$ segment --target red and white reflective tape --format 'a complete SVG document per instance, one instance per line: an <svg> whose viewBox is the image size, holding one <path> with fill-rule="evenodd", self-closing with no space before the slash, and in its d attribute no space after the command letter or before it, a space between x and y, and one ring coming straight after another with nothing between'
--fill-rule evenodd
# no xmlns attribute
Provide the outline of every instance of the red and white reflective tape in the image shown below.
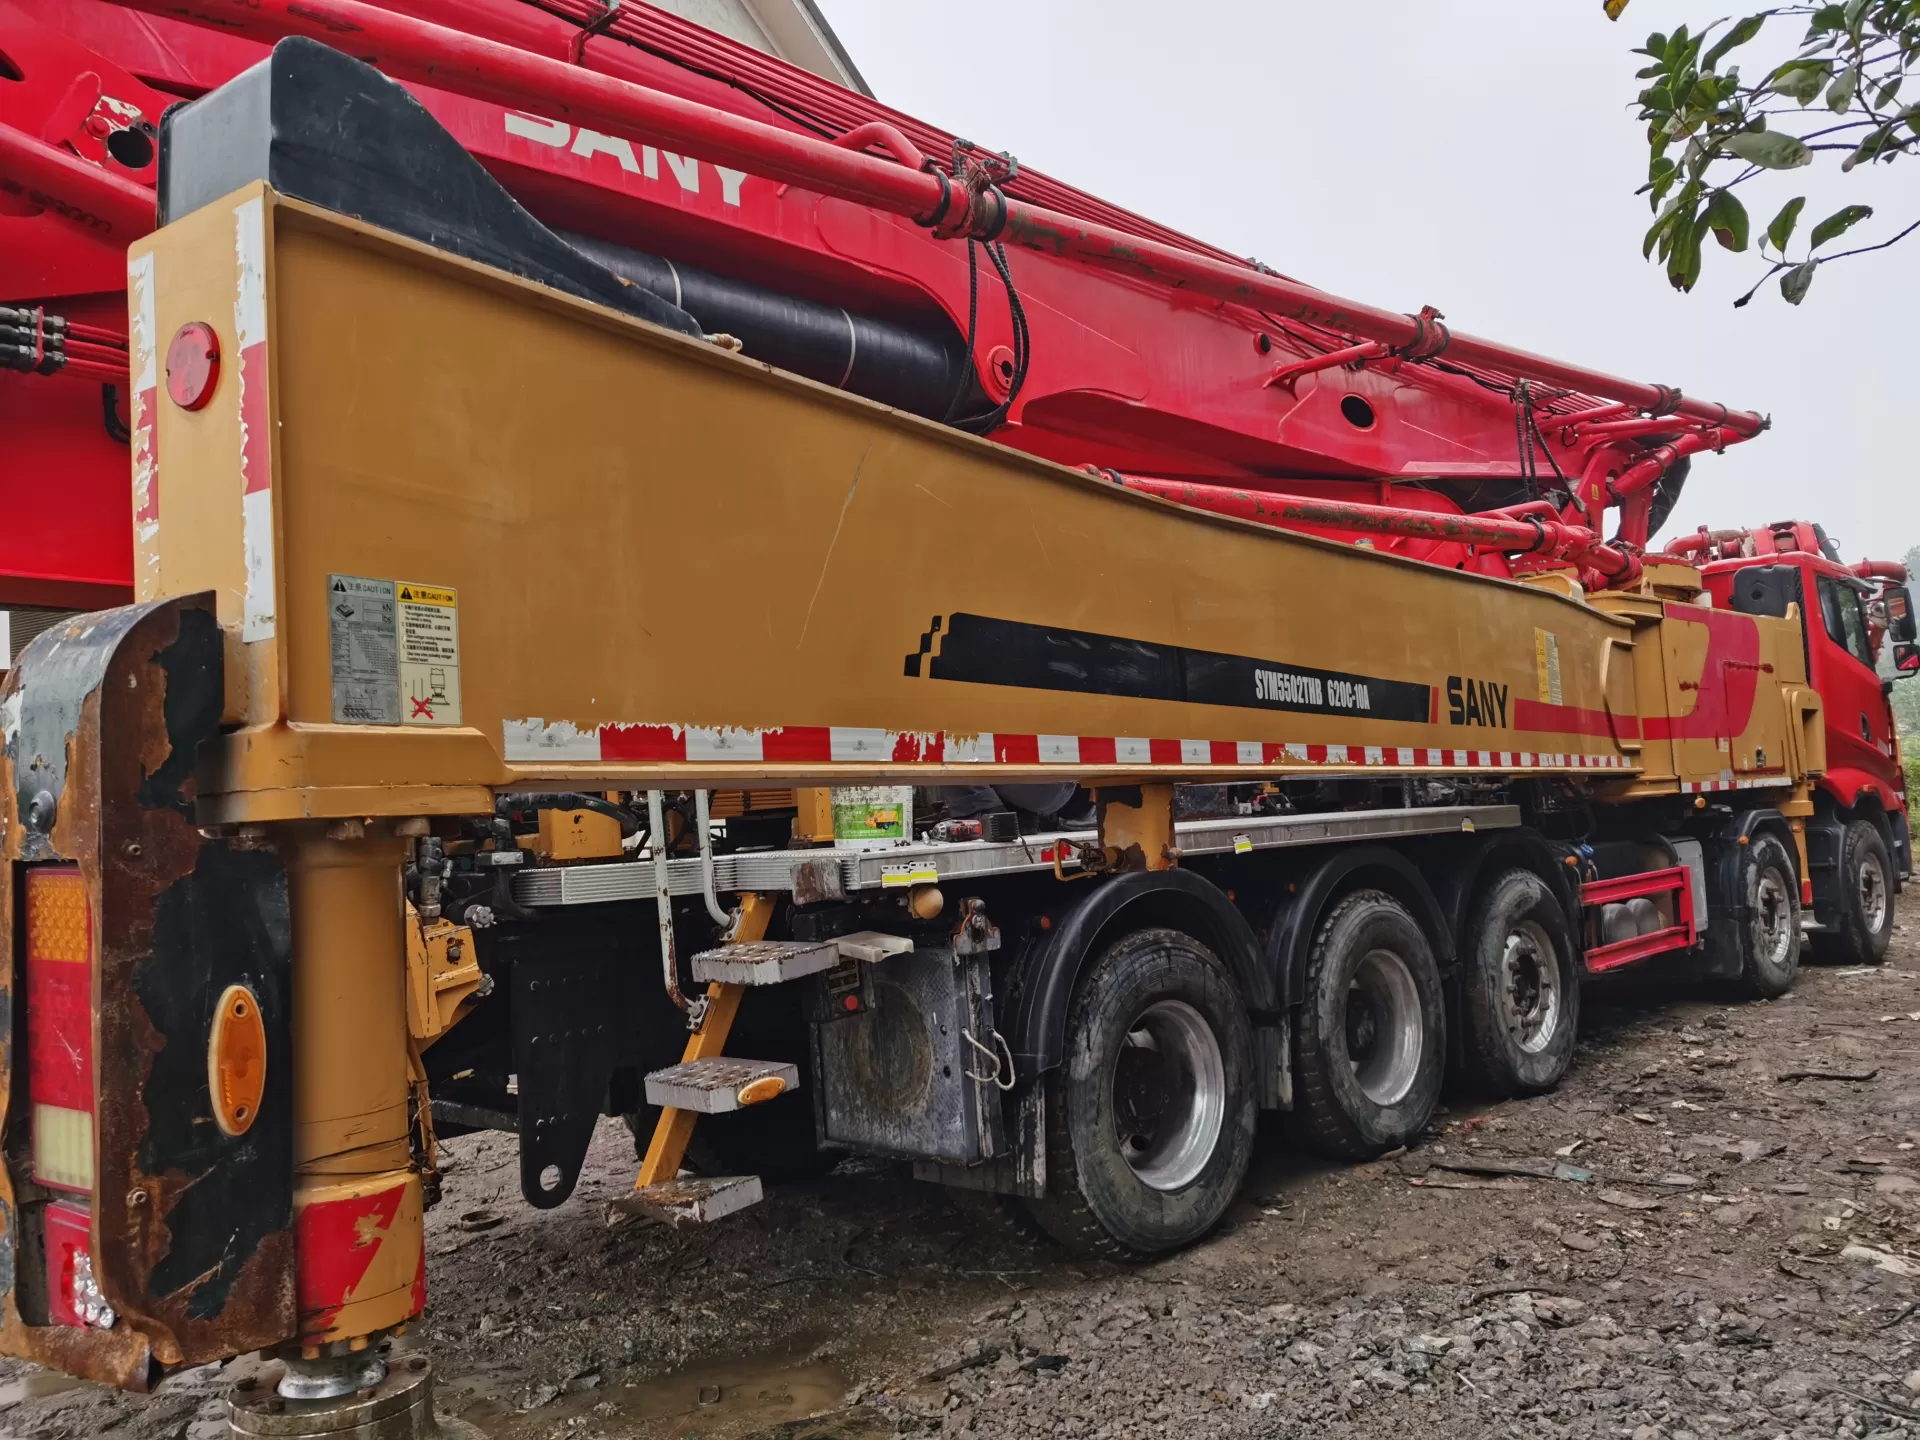
<svg viewBox="0 0 1920 1440"><path fill-rule="evenodd" d="M1683 793L1706 793L1793 785L1792 777L1782 774L1743 778L1693 782L1681 782L1680 788Z"/></svg>
<svg viewBox="0 0 1920 1440"><path fill-rule="evenodd" d="M274 539L269 392L267 386L266 240L263 201L257 194L234 207L237 275L234 321L238 359L237 373L243 553L245 572L242 617L242 640L250 643L274 638L277 627L276 572Z"/></svg>
<svg viewBox="0 0 1920 1440"><path fill-rule="evenodd" d="M1408 747L1005 733L900 732L852 727L717 728L655 724L608 724L587 728L535 719L504 722L504 758L513 763L725 762L754 763L1063 765L1080 767L1116 765L1273 768L1314 765L1489 771L1623 769L1631 765L1624 755L1443 749Z"/></svg>

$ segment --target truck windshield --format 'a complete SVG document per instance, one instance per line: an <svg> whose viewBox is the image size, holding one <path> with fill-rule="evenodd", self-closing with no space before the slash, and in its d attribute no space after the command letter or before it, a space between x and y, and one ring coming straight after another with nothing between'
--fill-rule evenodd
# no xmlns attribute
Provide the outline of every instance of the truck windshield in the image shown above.
<svg viewBox="0 0 1920 1440"><path fill-rule="evenodd" d="M1825 627L1832 640L1870 668L1875 664L1859 594L1850 587L1823 575L1818 582Z"/></svg>

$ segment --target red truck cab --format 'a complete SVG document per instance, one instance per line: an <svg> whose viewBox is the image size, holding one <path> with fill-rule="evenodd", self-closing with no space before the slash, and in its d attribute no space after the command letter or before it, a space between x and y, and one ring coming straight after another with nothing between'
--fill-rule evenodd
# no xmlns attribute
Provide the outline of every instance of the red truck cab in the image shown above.
<svg viewBox="0 0 1920 1440"><path fill-rule="evenodd" d="M1920 669L1912 606L1903 566L1876 562L1846 566L1820 526L1807 522L1784 522L1757 531L1697 532L1667 547L1699 561L1713 605L1747 613L1784 614L1790 603L1801 607L1809 682L1825 702L1827 765L1815 788L1816 815L1806 823L1816 950L1858 963L1879 964L1892 933L1896 894L1913 871L1904 774L1891 696L1893 682L1877 670L1881 643L1890 634L1895 643L1895 668L1903 677Z"/></svg>

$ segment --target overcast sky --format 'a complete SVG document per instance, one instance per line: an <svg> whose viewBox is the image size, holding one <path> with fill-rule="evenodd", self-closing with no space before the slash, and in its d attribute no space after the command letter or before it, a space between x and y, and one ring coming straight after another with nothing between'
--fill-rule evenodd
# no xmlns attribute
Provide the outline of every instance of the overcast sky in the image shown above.
<svg viewBox="0 0 1920 1440"><path fill-rule="evenodd" d="M1649 30L1716 18L1735 6L1635 0L1620 24L1606 22L1598 0L1197 0L818 0L857 65L882 100L1130 208L1354 300L1408 311L1434 303L1457 328L1774 416L1775 430L1753 442L1698 461L1682 504L1664 533L1798 517L1822 521L1849 557L1898 558L1920 539L1920 492L1913 458L1898 439L1920 409L1914 360L1920 311L1920 236L1903 248L1824 268L1802 308L1789 308L1771 287L1742 311L1729 303L1757 277L1754 258L1713 250L1702 285L1680 297L1638 250L1651 215L1633 191L1645 178L1646 144L1631 114L1638 46ZM1806 220L1860 197L1880 206L1880 220L1913 219L1918 161L1816 188ZM1794 189L1754 200L1756 233Z"/></svg>

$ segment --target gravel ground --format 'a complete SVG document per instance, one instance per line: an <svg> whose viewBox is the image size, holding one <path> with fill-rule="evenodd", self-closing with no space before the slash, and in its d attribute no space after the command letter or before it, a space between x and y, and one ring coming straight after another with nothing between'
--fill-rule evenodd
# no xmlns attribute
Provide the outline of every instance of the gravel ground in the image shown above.
<svg viewBox="0 0 1920 1440"><path fill-rule="evenodd" d="M1248 1198L1209 1242L1168 1260L1130 1268L1076 1261L1014 1223L994 1203L915 1184L894 1166L850 1165L701 1234L606 1222L606 1200L632 1182L625 1131L605 1128L576 1197L545 1215L519 1204L510 1137L455 1140L445 1202L428 1218L433 1300L414 1336L441 1364L443 1405L499 1440L838 1440L906 1434L987 1437L1395 1436L1419 1427L1461 1437L1753 1438L1920 1435L1920 984L1920 922L1903 926L1883 970L1810 968L1791 997L1749 1006L1629 978L1589 992L1586 1042L1561 1090L1543 1099L1487 1106L1458 1095L1411 1153L1355 1168L1302 1160L1276 1129L1264 1138ZM176 1376L151 1397L129 1397L0 1362L0 1437L211 1440L224 1434L217 1396L244 1361Z"/></svg>

